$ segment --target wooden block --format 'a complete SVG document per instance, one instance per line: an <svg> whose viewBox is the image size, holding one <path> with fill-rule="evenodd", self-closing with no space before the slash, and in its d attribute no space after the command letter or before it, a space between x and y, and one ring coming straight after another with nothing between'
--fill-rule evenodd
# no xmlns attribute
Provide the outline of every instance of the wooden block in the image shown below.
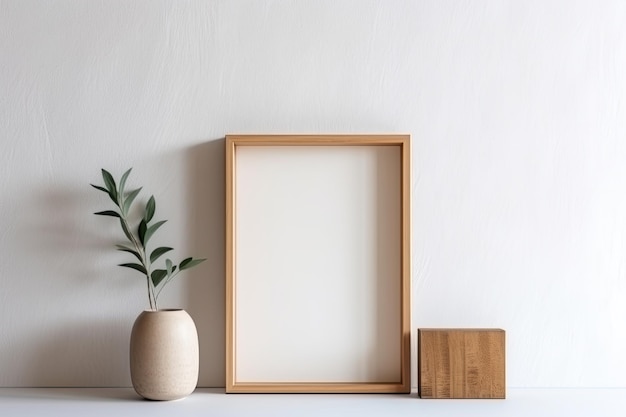
<svg viewBox="0 0 626 417"><path fill-rule="evenodd" d="M418 390L421 398L505 398L505 331L500 329L418 329Z"/></svg>

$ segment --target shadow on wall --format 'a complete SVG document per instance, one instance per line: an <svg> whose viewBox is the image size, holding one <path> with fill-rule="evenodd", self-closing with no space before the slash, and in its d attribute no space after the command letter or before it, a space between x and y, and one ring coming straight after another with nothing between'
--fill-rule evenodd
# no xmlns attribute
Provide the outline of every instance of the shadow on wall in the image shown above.
<svg viewBox="0 0 626 417"><path fill-rule="evenodd" d="M130 333L135 315L129 316L126 311L102 312L98 305L85 307L86 300L93 300L96 294L106 288L109 296L134 303L145 300L145 287L136 283L139 275L132 271L111 272L120 255L111 249L111 241L118 241L119 227L115 222L96 218L91 214L107 203L103 194L95 207L87 206L85 195L97 193L86 184L79 191L70 187L64 188L58 184L35 194L38 201L23 204L24 227L16 244L23 250L35 253L37 260L26 272L32 279L20 281L13 289L25 297L29 294L64 294L63 298L40 307L25 318L20 318L26 311L7 310L3 323L22 323L21 329L9 333L9 337L0 344L1 385L4 371L9 377L4 384L26 386L130 386L128 348ZM188 244L194 248L194 256L206 257L207 261L200 267L189 271L185 283L186 299L180 300L196 322L200 345L200 371L198 387L223 387L225 375L224 346L224 192L224 138L204 142L177 152L184 164L183 183L187 185L185 199L187 208L185 230ZM55 222L42 215L42 210L55 210ZM51 274L37 274L39 265L46 265ZM94 261L97 257L108 267L104 273Z"/></svg>
<svg viewBox="0 0 626 417"><path fill-rule="evenodd" d="M187 283L188 298L187 309L196 322L200 347L200 364L199 387L223 387L225 383L225 313L224 297L225 287L225 249L224 245L225 223L225 162L225 138L203 142L186 150L185 158L187 170L185 183L189 185L188 193L187 234L191 247L197 248L207 260L201 267L190 271L190 275L208 274L204 276L191 276Z"/></svg>
<svg viewBox="0 0 626 417"><path fill-rule="evenodd" d="M36 381L38 386L51 387L68 387L77 386L77 380L83 385L102 387L120 386L119 375L127 375L129 367L128 342L130 328L115 320L96 320L92 318L80 323L74 323L70 326L63 324L49 328L44 332L38 333L30 345L39 347L32 352L30 365L22 371L32 373L24 376L26 381ZM40 371L45 368L45 372Z"/></svg>
<svg viewBox="0 0 626 417"><path fill-rule="evenodd" d="M47 295L48 299L33 308L23 307L9 309L2 320L12 327L5 328L5 338L0 345L0 359L6 379L0 374L0 381L9 386L49 386L53 387L88 386L118 386L131 384L128 369L128 339L132 322L118 316L98 316L99 305L91 305L92 310L80 310L94 293L108 285L99 280L101 273L94 262L95 255L115 256L105 238L92 232L101 226L94 223L93 229L84 226L92 220L91 207L85 208L85 195L92 192L86 182L80 192L69 186L55 184L30 193L32 200L23 203L22 217L16 223L20 229L16 245L24 253L31 253L30 261L24 268L26 278L14 285L14 290L24 301ZM122 276L112 275L107 278L114 281L112 293L123 295L136 287L134 282Z"/></svg>

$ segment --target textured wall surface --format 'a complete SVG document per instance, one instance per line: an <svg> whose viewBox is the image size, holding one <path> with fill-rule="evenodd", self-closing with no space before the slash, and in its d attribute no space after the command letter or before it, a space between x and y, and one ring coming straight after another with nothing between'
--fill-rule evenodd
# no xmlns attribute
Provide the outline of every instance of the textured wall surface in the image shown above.
<svg viewBox="0 0 626 417"><path fill-rule="evenodd" d="M128 259L111 249L121 236L114 221L90 213L107 208L107 199L87 184L100 181L99 168L104 166L118 175L132 165L131 185L144 185L143 202L153 193L157 200L157 217L169 220L154 241L175 246L178 258L190 254L209 258L163 294L163 306L187 308L201 332L201 386L224 385L223 138L226 133L411 133L413 141L413 327L501 327L507 330L507 382L510 387L626 387L626 128L626 3L620 0L402 1L137 1L127 2L4 0L0 8L0 386L129 386L127 342L133 320L146 305L144 284L137 273L114 266Z"/></svg>

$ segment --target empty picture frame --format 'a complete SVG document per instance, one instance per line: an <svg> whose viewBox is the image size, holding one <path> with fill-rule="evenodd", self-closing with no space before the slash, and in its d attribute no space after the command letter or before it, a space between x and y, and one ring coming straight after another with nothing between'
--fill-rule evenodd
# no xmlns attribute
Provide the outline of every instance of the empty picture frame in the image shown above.
<svg viewBox="0 0 626 417"><path fill-rule="evenodd" d="M352 393L367 392L390 393L410 392L410 143L408 135L227 135L226 143L226 393L315 393L319 392Z"/></svg>

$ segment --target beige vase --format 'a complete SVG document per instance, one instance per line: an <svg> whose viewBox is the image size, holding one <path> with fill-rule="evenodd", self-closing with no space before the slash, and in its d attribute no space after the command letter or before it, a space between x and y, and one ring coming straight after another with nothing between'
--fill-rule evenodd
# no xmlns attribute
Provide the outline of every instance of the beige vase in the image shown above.
<svg viewBox="0 0 626 417"><path fill-rule="evenodd" d="M174 400L184 398L193 392L197 385L199 368L199 351L197 331L193 320L185 310L160 310L158 311L143 311L137 318L132 328L130 344L130 366L132 383L136 392L144 398L152 400Z"/></svg>

